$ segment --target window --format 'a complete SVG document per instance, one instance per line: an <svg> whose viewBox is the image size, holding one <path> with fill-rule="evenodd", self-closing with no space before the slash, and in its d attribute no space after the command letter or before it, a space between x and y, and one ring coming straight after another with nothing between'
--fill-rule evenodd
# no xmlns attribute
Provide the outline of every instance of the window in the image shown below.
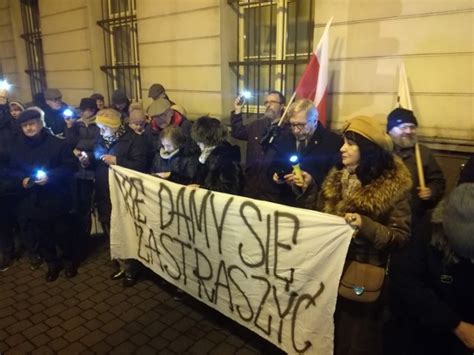
<svg viewBox="0 0 474 355"><path fill-rule="evenodd" d="M239 17L238 26L238 61L229 63L238 72L237 85L239 91L248 90L254 95L250 102L249 111L258 113L265 99L266 93L271 90L277 90L285 93L292 93L305 68L313 48L314 10L314 0L272 0L268 1L244 0L229 0L230 4L234 7Z"/></svg>
<svg viewBox="0 0 474 355"><path fill-rule="evenodd" d="M131 100L141 100L141 90L137 30L136 5L136 0L102 0L102 20L96 23L104 29L104 34L103 38L104 42L105 58L106 64L100 67L106 75L108 95L110 100L111 93L115 90L120 89L124 91Z"/></svg>
<svg viewBox="0 0 474 355"><path fill-rule="evenodd" d="M40 22L38 0L21 0L20 3L23 26L23 33L21 36L25 41L28 69L24 71L29 75L32 96L38 93L43 92L46 88L46 82L44 62L43 51L40 27Z"/></svg>

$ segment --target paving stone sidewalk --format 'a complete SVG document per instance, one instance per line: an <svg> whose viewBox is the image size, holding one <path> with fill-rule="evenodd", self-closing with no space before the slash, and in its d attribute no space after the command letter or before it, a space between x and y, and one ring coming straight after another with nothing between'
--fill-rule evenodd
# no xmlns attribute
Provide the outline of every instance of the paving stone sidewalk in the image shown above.
<svg viewBox="0 0 474 355"><path fill-rule="evenodd" d="M31 272L25 258L19 260L8 270L0 274L0 354L75 354L79 353L152 354L281 354L280 350L248 330L190 297L179 303L173 299L173 290L150 271L132 288L123 288L119 281L108 280L112 272L106 240L94 236L96 244L87 260L83 262L76 277L68 280L62 274L57 281L48 284L44 279L46 267Z"/></svg>

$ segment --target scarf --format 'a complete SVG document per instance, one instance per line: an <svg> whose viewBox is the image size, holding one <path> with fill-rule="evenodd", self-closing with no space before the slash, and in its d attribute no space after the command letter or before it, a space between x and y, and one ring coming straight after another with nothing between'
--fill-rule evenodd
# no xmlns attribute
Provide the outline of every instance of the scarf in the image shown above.
<svg viewBox="0 0 474 355"><path fill-rule="evenodd" d="M216 148L216 146L212 146L210 147L206 147L202 150L200 155L199 158L199 162L204 165L207 160L212 151Z"/></svg>
<svg viewBox="0 0 474 355"><path fill-rule="evenodd" d="M126 132L125 126L121 125L119 128L112 136L102 137L104 142L104 145L107 149L108 150L119 138L123 136Z"/></svg>
<svg viewBox="0 0 474 355"><path fill-rule="evenodd" d="M161 158L166 160L170 159L174 156L179 152L179 148L171 152L166 151L162 146L160 149L160 156Z"/></svg>

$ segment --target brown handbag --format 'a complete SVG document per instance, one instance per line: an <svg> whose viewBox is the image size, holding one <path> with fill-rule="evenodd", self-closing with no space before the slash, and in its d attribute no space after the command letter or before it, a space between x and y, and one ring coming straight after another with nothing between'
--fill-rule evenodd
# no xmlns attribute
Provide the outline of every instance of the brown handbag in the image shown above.
<svg viewBox="0 0 474 355"><path fill-rule="evenodd" d="M343 272L340 283L338 292L340 296L353 301L367 303L373 302L377 300L381 293L386 273L387 273L387 268L351 260Z"/></svg>

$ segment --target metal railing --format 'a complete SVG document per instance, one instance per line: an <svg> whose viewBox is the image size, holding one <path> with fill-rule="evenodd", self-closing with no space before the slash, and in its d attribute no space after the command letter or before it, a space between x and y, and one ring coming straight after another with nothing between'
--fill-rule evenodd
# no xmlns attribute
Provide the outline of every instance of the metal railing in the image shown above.
<svg viewBox="0 0 474 355"><path fill-rule="evenodd" d="M40 21L38 0L21 0L20 2L23 27L24 32L21 36L25 42L28 68L24 71L29 75L32 96L45 90L47 86L46 81L42 41L40 27Z"/></svg>
<svg viewBox="0 0 474 355"><path fill-rule="evenodd" d="M238 17L237 26L237 60L228 63L233 68L237 76L237 87L239 91L247 90L253 93L253 98L247 107L249 112L259 113L267 92L275 89L291 96L308 61L313 48L314 12L314 0L228 0L228 4L233 7Z"/></svg>
<svg viewBox="0 0 474 355"><path fill-rule="evenodd" d="M110 100L113 91L119 89L123 90L131 100L141 100L141 87L138 44L137 33L136 0L101 0L102 14L102 19L96 22L103 30L103 37L105 56L105 64L100 67L106 76L107 90L107 95Z"/></svg>

